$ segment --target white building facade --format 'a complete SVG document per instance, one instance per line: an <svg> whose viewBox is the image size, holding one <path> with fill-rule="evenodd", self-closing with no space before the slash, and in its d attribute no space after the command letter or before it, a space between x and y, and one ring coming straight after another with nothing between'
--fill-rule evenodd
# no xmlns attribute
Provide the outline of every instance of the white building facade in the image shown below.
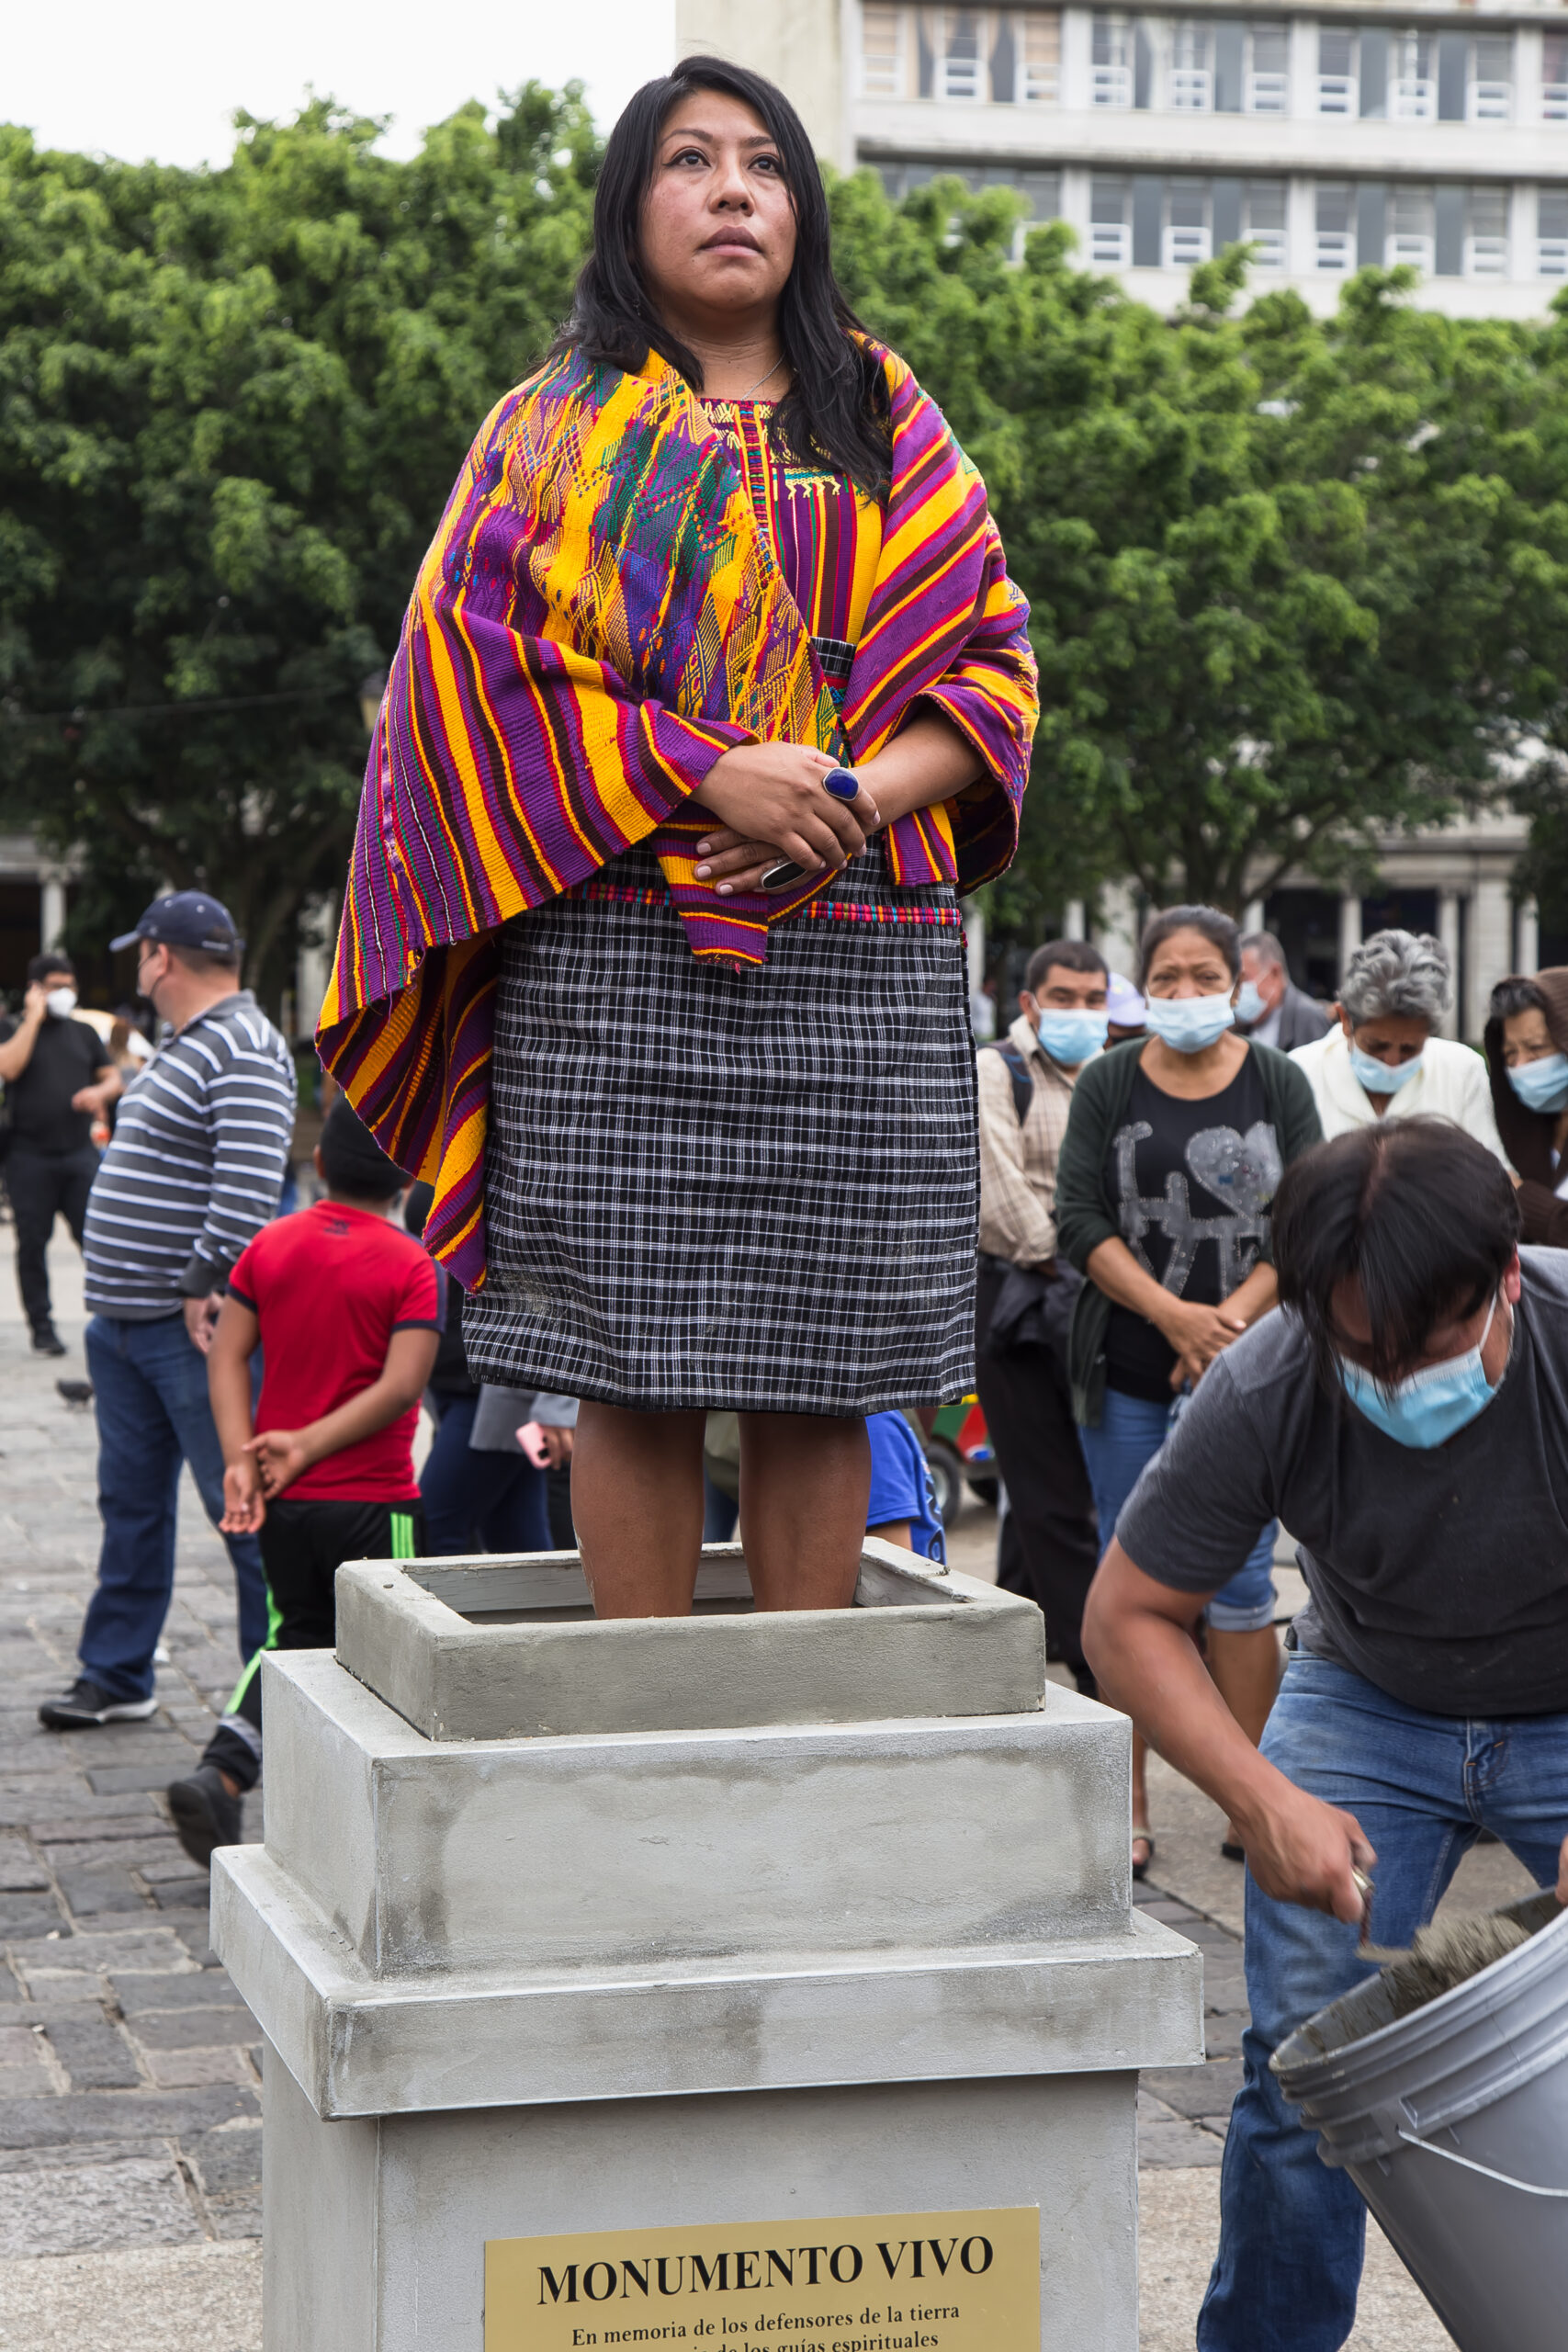
<svg viewBox="0 0 1568 2352"><path fill-rule="evenodd" d="M1319 311L1331 308L1347 276L1363 265L1406 263L1422 272L1421 301L1474 316L1537 316L1568 277L1568 8L1468 6L1208 6L1178 14L1020 6L960 8L854 0L677 0L679 49L714 48L768 72L795 98L822 154L844 168L874 166L896 196L942 172L1019 187L1037 220L1061 217L1076 230L1081 259L1160 307L1181 300L1189 268L1241 238L1256 245L1256 285L1291 284Z"/></svg>

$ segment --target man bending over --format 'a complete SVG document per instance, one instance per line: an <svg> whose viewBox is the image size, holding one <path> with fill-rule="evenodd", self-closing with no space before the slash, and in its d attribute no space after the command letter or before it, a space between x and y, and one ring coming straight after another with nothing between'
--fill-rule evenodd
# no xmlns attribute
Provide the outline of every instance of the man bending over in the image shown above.
<svg viewBox="0 0 1568 2352"><path fill-rule="evenodd" d="M1352 2332L1363 2252L1365 2206L1346 2172L1325 2166L1268 2071L1271 2051L1305 2018L1376 1972L1354 1957L1364 1908L1352 1867L1376 1875L1368 1933L1382 1946L1408 1946L1480 1833L1492 1830L1542 1884L1568 1888L1568 1251L1520 1249L1512 1181L1492 1154L1449 1122L1415 1118L1358 1130L1315 1148L1285 1171L1272 1215L1280 1308L1212 1363L1188 1410L1124 1505L1089 1599L1084 1644L1102 1691L1239 1826L1248 1856L1246 1958L1252 2020L1223 2165L1221 2245L1198 2326L1199 2352L1337 2352ZM1261 1523L1277 1515L1297 1538L1311 1603L1290 1630L1286 1675L1259 1751L1254 1751L1213 1686L1190 1638L1201 1610Z"/></svg>

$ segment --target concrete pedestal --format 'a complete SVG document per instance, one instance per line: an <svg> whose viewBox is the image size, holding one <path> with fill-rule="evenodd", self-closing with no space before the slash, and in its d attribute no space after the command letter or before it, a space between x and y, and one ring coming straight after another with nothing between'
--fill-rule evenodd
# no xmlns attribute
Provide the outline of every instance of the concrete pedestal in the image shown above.
<svg viewBox="0 0 1568 2352"><path fill-rule="evenodd" d="M753 1618L738 1552L711 1555L694 1620L596 1626L572 1559L362 1565L339 1576L340 1649L265 1661L267 1843L215 1858L214 1941L266 2035L265 2196L267 2352L517 2352L484 2332L486 2243L596 2232L1039 2207L1042 2352L1135 2352L1135 2070L1201 2056L1200 1955L1130 1906L1127 1723L1044 1681L1041 1619L1029 1604L869 1544L855 1611ZM638 2340L586 2311L583 2344Z"/></svg>

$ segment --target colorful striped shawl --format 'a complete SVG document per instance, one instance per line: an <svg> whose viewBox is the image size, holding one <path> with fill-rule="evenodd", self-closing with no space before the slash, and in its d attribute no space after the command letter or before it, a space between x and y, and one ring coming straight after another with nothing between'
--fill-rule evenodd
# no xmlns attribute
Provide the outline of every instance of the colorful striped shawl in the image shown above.
<svg viewBox="0 0 1568 2352"><path fill-rule="evenodd" d="M694 954L754 964L765 960L768 927L817 895L825 875L788 895L720 899L694 878L694 842L713 820L686 803L724 752L747 741L790 740L866 759L889 741L918 698L945 715L974 745L985 779L945 805L900 819L887 837L893 875L906 888L946 880L968 889L1004 869L1012 854L1037 707L1025 602L1010 581L979 477L903 362L880 349L891 401L892 469L877 574L839 720L802 622L731 458L682 379L656 353L637 376L562 356L499 403L476 439L417 579L370 748L338 948L318 1033L321 1056L391 1157L435 1183L426 1241L468 1289L484 1280L483 1163L500 925L590 876L632 843L651 838Z"/></svg>

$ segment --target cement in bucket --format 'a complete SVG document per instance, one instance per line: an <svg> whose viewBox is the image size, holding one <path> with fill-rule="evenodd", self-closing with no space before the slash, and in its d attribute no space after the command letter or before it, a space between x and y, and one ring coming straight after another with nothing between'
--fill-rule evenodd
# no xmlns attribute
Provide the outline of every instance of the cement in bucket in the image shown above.
<svg viewBox="0 0 1568 2352"><path fill-rule="evenodd" d="M1279 2048L1271 2061L1284 2095L1319 2133L1322 2160L1345 2168L1462 2352L1558 2352L1568 2340L1568 1915L1548 1893L1506 1907L1532 1934L1529 1940L1478 1973L1394 2022L1392 1994L1380 1976L1318 2013Z"/></svg>

